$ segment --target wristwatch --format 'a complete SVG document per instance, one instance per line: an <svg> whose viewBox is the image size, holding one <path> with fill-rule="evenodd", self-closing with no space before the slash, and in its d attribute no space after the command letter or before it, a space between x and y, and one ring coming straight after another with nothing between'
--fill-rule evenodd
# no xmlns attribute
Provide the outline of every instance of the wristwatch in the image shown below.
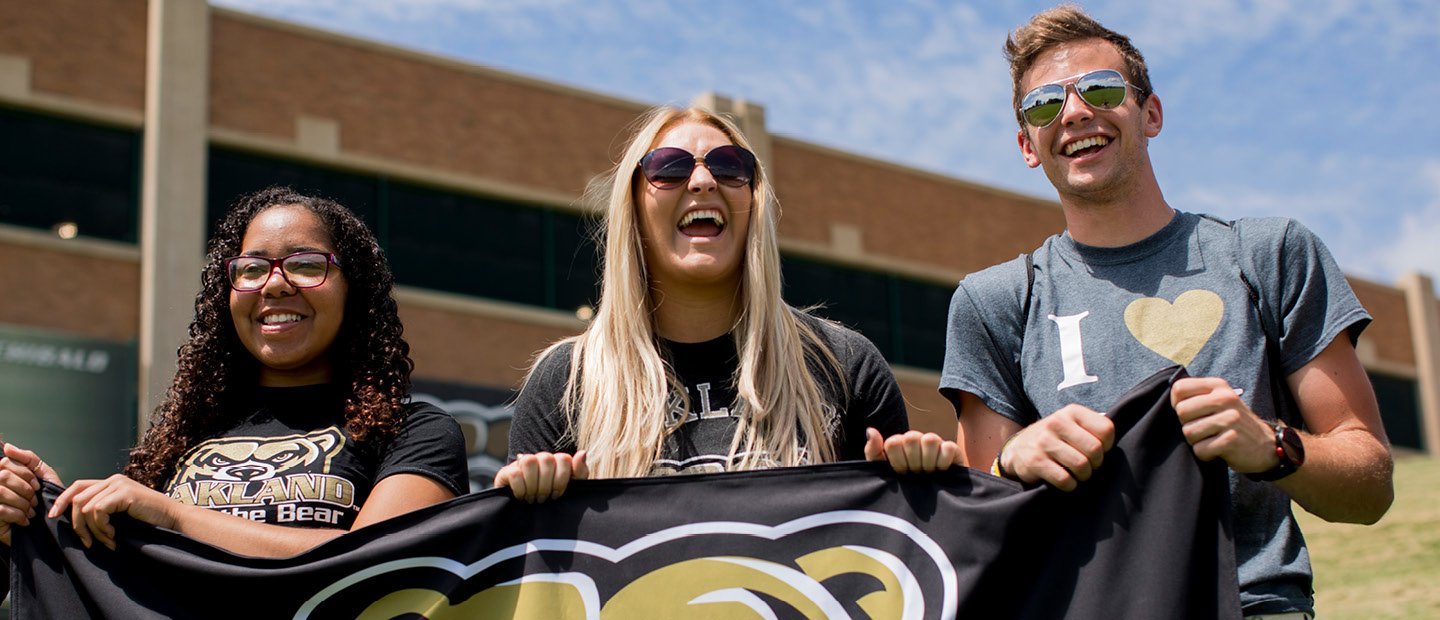
<svg viewBox="0 0 1440 620"><path fill-rule="evenodd" d="M1269 422L1274 430L1275 440L1275 449L1278 459L1277 464L1269 470L1261 472L1246 474L1250 479L1257 481L1274 481L1279 480L1295 472L1305 462L1305 449L1299 433L1282 421Z"/></svg>

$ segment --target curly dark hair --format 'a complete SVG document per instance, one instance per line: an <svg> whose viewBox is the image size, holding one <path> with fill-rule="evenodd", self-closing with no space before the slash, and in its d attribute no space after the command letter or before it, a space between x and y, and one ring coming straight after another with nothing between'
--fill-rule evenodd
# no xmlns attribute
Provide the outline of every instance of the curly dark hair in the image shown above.
<svg viewBox="0 0 1440 620"><path fill-rule="evenodd" d="M298 205L316 214L327 229L348 285L342 325L330 350L335 385L349 385L344 411L346 429L360 447L382 445L398 433L410 389L413 364L392 293L394 279L375 236L357 216L342 205L327 199L303 194L286 187L273 187L240 197L219 224L210 243L187 343L180 347L177 373L162 403L151 417L150 427L132 452L124 474L155 489L164 484L185 452L199 442L235 424L244 413L233 405L246 399L258 383L259 363L240 342L229 309L230 286L223 259L239 254L247 227L258 214L272 207Z"/></svg>

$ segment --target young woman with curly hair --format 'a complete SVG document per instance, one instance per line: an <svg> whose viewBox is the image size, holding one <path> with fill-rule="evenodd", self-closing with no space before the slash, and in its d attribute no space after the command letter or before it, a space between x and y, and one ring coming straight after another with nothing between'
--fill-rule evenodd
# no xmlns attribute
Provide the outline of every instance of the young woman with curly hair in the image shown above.
<svg viewBox="0 0 1440 620"><path fill-rule="evenodd" d="M908 432L907 412L892 373L877 349L860 334L792 307L782 299L778 231L779 206L762 168L735 124L706 110L660 107L644 116L615 169L592 187L592 198L604 211L602 296L594 318L583 334L560 341L539 355L517 398L510 434L511 461L494 480L528 502L557 497L572 478L645 476L801 465L859 458L889 459L898 471L941 469L958 462L958 446L931 433Z"/></svg>
<svg viewBox="0 0 1440 620"><path fill-rule="evenodd" d="M222 221L210 245L189 341L181 347L177 375L123 472L107 479L75 481L55 502L50 517L69 512L82 543L115 546L109 514L121 513L242 554L284 557L308 549L347 531L468 492L463 440L457 422L431 404L407 402L413 365L392 294L393 278L374 236L356 216L336 202L272 187L241 198ZM0 470L0 518L7 543L11 524L28 524L39 476L60 484L59 478L32 453L7 445Z"/></svg>

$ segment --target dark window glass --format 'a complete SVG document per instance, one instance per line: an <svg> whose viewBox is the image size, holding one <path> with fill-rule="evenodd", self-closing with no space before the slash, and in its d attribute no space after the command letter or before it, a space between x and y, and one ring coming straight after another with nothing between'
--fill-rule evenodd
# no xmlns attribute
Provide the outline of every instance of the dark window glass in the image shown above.
<svg viewBox="0 0 1440 620"><path fill-rule="evenodd" d="M913 366L938 370L942 367L944 353L948 308L954 288L915 280L897 278L900 339L901 351L897 362Z"/></svg>
<svg viewBox="0 0 1440 620"><path fill-rule="evenodd" d="M1415 380L1374 373L1369 374L1375 391L1385 429L1389 439L1393 445L1417 449L1425 449L1420 423L1418 389Z"/></svg>
<svg viewBox="0 0 1440 620"><path fill-rule="evenodd" d="M547 274L545 270L544 209L515 205L478 197L461 195L394 182L389 189L389 258L399 283L535 305L546 305Z"/></svg>
<svg viewBox="0 0 1440 620"><path fill-rule="evenodd" d="M213 231L220 218L241 195L253 192L275 185L287 186L302 193L324 197L342 204L361 217L377 234L381 235L378 219L379 178L374 176L349 173L288 160L256 155L212 146L209 152L208 203L207 231Z"/></svg>
<svg viewBox="0 0 1440 620"><path fill-rule="evenodd" d="M555 284L555 306L562 310L573 310L582 306L595 306L599 298L600 257L591 233L595 229L597 216L591 215L584 216L552 211L554 248L552 277Z"/></svg>
<svg viewBox="0 0 1440 620"><path fill-rule="evenodd" d="M50 230L62 223L74 223L79 235L132 243L137 242L139 217L140 133L135 130L116 129L0 108L0 223Z"/></svg>
<svg viewBox="0 0 1440 620"><path fill-rule="evenodd" d="M837 321L857 330L871 340L890 361L895 362L890 315L890 296L888 276L878 273L848 268L787 256L783 258L784 296L790 304L798 307L823 306L814 310L815 314Z"/></svg>

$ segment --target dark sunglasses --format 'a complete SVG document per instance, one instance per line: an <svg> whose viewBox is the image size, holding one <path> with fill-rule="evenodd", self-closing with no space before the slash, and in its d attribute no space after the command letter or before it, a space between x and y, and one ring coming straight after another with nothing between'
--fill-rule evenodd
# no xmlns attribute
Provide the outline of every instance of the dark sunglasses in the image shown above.
<svg viewBox="0 0 1440 620"><path fill-rule="evenodd" d="M750 184L754 178L757 160L753 153L737 145L724 145L712 149L704 155L698 157L683 149L672 147L664 147L653 150L642 157L638 164L639 169L648 182L658 189L673 189L687 183L697 164L704 165L719 184L734 187L741 187Z"/></svg>
<svg viewBox="0 0 1440 620"><path fill-rule="evenodd" d="M293 287L298 289L318 287L325 282L331 265L339 266L338 258L332 253L304 251L277 258L272 258L257 256L241 256L224 259L231 287L238 292L253 292L264 288L273 274L276 265L280 265L282 278Z"/></svg>
<svg viewBox="0 0 1440 620"><path fill-rule="evenodd" d="M1041 128L1048 126L1060 115L1068 95L1067 86L1072 84L1079 98L1093 108L1107 110L1116 108L1124 102L1128 83L1122 74L1116 70L1104 69L1089 72L1074 78L1042 85L1031 90L1022 97L1019 112L1025 122L1034 127Z"/></svg>

